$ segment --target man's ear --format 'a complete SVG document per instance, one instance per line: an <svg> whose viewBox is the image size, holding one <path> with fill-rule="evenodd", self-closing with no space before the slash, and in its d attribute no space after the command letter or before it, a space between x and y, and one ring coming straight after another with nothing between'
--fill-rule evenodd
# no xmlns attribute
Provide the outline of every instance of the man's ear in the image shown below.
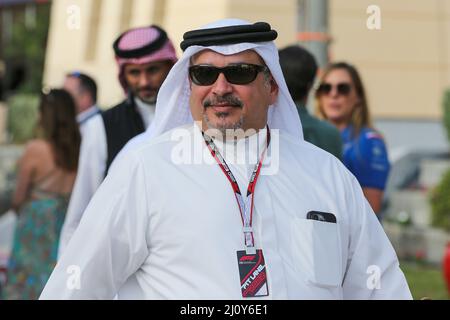
<svg viewBox="0 0 450 320"><path fill-rule="evenodd" d="M80 104L82 104L84 108L84 105L93 105L91 104L91 100L92 100L90 96L87 92L83 92L79 97Z"/></svg>
<svg viewBox="0 0 450 320"><path fill-rule="evenodd" d="M279 91L279 87L274 78L272 77L271 76L270 83L270 104L274 104L278 96Z"/></svg>

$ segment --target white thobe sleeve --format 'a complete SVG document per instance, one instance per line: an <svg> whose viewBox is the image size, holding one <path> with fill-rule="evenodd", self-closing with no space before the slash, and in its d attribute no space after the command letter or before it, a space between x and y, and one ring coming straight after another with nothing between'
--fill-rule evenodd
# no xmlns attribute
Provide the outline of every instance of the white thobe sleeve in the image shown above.
<svg viewBox="0 0 450 320"><path fill-rule="evenodd" d="M348 208L349 218L349 252L347 264L347 269L344 278L343 287L344 299L412 299L410 291L404 275L399 266L399 262L396 253L375 214L364 196L360 186L355 178L349 174L347 177L350 181L346 202Z"/></svg>
<svg viewBox="0 0 450 320"><path fill-rule="evenodd" d="M117 162L89 204L79 225L65 251L58 262L41 295L40 299L112 299L129 277L139 269L148 256L147 233L149 223L146 197L147 193L143 166L133 153L128 153L126 157L122 157L120 162Z"/></svg>
<svg viewBox="0 0 450 320"><path fill-rule="evenodd" d="M77 228L84 212L94 194L104 179L107 157L107 150L106 133L101 115L99 114L88 121L83 127L83 133L80 151L78 169L77 175L63 226L62 228L58 250L58 258L61 256L73 234Z"/></svg>

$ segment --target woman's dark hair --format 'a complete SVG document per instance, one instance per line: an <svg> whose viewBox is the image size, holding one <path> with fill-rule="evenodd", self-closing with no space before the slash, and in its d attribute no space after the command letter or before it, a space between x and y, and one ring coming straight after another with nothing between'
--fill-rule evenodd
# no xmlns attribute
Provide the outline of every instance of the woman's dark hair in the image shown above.
<svg viewBox="0 0 450 320"><path fill-rule="evenodd" d="M57 166L65 170L73 172L77 170L79 153L81 138L78 124L76 120L76 107L72 97L67 91L60 89L52 89L46 94L42 95L39 109L40 113L40 117L39 130L43 136L52 146L55 158L55 162Z"/></svg>

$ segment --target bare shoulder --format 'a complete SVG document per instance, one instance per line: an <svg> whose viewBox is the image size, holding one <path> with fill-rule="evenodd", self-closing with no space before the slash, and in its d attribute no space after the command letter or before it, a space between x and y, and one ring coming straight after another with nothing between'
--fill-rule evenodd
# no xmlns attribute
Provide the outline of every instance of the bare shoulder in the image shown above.
<svg viewBox="0 0 450 320"><path fill-rule="evenodd" d="M35 139L28 142L25 148L24 155L24 157L32 156L36 156L44 153L48 153L51 149L51 145L46 141L42 139Z"/></svg>

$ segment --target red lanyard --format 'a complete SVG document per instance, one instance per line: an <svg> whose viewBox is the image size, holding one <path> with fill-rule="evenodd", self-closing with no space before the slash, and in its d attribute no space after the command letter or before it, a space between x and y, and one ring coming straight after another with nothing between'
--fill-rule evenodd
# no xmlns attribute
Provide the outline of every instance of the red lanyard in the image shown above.
<svg viewBox="0 0 450 320"><path fill-rule="evenodd" d="M259 161L254 168L247 190L247 197L244 199L240 190L238 183L229 167L214 143L211 137L203 133L204 139L212 155L227 178L232 186L239 209L243 226L244 239L248 254L256 252L254 246L254 240L252 224L254 201L254 193L257 181L258 180L262 165L267 149L270 143L270 130L267 125L267 143Z"/></svg>

